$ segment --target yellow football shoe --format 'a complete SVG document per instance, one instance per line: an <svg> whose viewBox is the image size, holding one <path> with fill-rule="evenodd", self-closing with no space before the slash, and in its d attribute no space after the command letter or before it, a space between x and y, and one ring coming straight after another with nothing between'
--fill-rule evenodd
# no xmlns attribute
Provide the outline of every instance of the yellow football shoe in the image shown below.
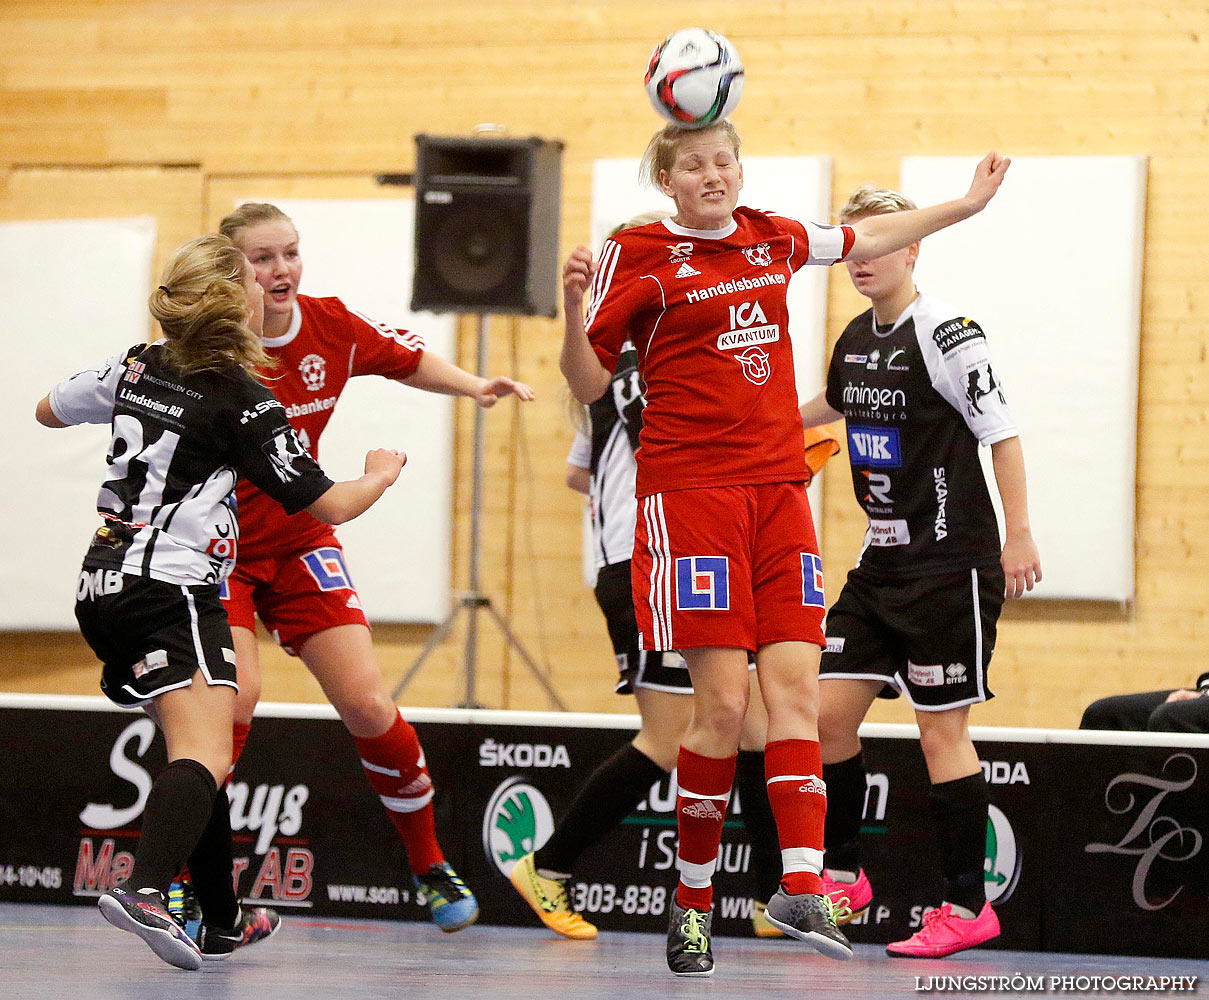
<svg viewBox="0 0 1209 1000"><path fill-rule="evenodd" d="M571 908L568 892L568 878L550 878L538 874L532 852L519 859L510 873L510 882L547 927L566 938L577 940L589 940L597 937L597 928L585 920Z"/></svg>

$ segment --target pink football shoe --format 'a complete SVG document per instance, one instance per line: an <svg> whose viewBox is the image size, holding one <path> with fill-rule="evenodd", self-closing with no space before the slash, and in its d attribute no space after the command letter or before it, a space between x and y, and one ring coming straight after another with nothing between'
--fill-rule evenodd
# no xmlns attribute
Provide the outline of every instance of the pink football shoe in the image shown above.
<svg viewBox="0 0 1209 1000"><path fill-rule="evenodd" d="M975 918L967 919L955 915L948 903L925 914L920 930L907 940L888 944L885 951L892 956L922 958L941 958L983 944L999 935L1000 929L998 918L988 902Z"/></svg>
<svg viewBox="0 0 1209 1000"><path fill-rule="evenodd" d="M864 912L869 906L873 897L871 886L862 868L858 873L856 881L851 883L838 881L831 878L825 869L821 875L823 893L829 897L837 910L836 919L837 926L842 926L850 922Z"/></svg>

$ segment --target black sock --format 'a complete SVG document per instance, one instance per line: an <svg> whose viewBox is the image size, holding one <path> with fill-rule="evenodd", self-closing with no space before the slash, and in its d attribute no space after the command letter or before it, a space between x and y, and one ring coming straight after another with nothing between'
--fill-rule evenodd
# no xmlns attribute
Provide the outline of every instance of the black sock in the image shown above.
<svg viewBox="0 0 1209 1000"><path fill-rule="evenodd" d="M944 901L965 907L977 915L986 901L984 874L989 795L983 773L979 771L972 775L931 786L929 798L936 826L944 879Z"/></svg>
<svg viewBox="0 0 1209 1000"><path fill-rule="evenodd" d="M536 867L560 873L571 873L581 853L624 819L649 792L652 785L668 773L630 743L625 745L596 768L573 800L565 815L559 820L551 837L535 854Z"/></svg>
<svg viewBox="0 0 1209 1000"><path fill-rule="evenodd" d="M825 818L825 866L830 869L858 872L860 867L859 849L860 843L859 837L867 785L862 753L858 751L856 755L846 760L823 766L823 778L827 788L827 810Z"/></svg>
<svg viewBox="0 0 1209 1000"><path fill-rule="evenodd" d="M214 797L210 819L188 860L189 870L205 921L214 926L227 929L234 927L239 915L239 906L233 889L233 866L229 803L224 785Z"/></svg>
<svg viewBox="0 0 1209 1000"><path fill-rule="evenodd" d="M154 781L144 809L141 834L135 853L135 863L127 884L134 889L153 887L164 893L199 839L209 820L216 791L215 781L209 770L196 760L182 758L170 762Z"/></svg>
<svg viewBox="0 0 1209 1000"><path fill-rule="evenodd" d="M778 890L783 868L775 819L768 799L763 752L739 750L737 758L735 783L742 809L741 816L751 847L752 866L754 870L757 898L766 903Z"/></svg>

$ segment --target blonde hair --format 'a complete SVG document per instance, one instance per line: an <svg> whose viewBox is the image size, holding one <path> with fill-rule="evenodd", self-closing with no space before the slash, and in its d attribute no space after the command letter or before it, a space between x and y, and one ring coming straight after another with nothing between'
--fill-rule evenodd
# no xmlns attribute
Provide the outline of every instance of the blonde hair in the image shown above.
<svg viewBox="0 0 1209 1000"><path fill-rule="evenodd" d="M238 245L241 241L238 234L245 228L265 222L282 220L293 226L292 219L276 206L269 203L248 202L241 205L222 219L219 226L219 232L230 239Z"/></svg>
<svg viewBox="0 0 1209 1000"><path fill-rule="evenodd" d="M917 205L909 198L895 190L868 185L861 185L851 196L839 214L839 222L846 223L864 217L917 209Z"/></svg>
<svg viewBox="0 0 1209 1000"><path fill-rule="evenodd" d="M714 124L700 129L687 129L670 123L653 135L643 155L639 170L640 178L656 190L660 190L660 172L671 170L681 143L687 139L719 131L729 140L737 160L742 142L735 127L728 119L723 119Z"/></svg>
<svg viewBox="0 0 1209 1000"><path fill-rule="evenodd" d="M606 239L611 239L619 233L626 230L643 226L666 219L670 214L666 211L655 210L639 214L622 223L615 226L608 232Z"/></svg>
<svg viewBox="0 0 1209 1000"><path fill-rule="evenodd" d="M568 421L575 430L591 436L591 429L589 407L579 402L571 392L569 387L564 382L563 391L563 403Z"/></svg>
<svg viewBox="0 0 1209 1000"><path fill-rule="evenodd" d="M244 284L245 268L249 266L241 250L225 235L212 234L196 238L178 248L165 267L162 282L149 296L149 311L159 324L165 336L165 355L181 375L236 366L250 370L273 365L263 349L261 337L249 327L251 312Z"/></svg>

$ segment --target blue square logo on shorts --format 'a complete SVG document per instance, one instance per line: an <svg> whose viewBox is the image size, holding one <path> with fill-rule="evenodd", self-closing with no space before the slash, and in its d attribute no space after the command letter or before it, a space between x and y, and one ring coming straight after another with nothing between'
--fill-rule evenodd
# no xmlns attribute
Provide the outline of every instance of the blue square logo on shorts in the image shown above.
<svg viewBox="0 0 1209 1000"><path fill-rule="evenodd" d="M825 607L823 569L821 559L818 555L812 553L805 552L800 553L801 559L803 590L803 606L816 607Z"/></svg>
<svg viewBox="0 0 1209 1000"><path fill-rule="evenodd" d="M677 610L729 610L729 589L728 558L719 556L697 556L676 558Z"/></svg>
<svg viewBox="0 0 1209 1000"><path fill-rule="evenodd" d="M307 570L315 581L321 591L348 590L354 589L343 559L342 550L334 547L324 547L303 554L300 558Z"/></svg>

